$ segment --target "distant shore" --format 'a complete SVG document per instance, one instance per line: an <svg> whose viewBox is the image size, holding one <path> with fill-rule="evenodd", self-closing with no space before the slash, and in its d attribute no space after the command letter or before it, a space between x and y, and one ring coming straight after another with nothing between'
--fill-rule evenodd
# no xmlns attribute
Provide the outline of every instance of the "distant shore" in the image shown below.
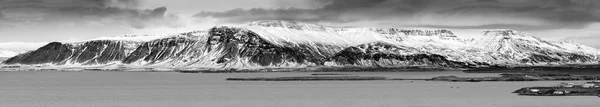
<svg viewBox="0 0 600 107"><path fill-rule="evenodd" d="M563 72L588 72L593 73L600 70L600 65L576 65L554 66L528 66L506 67L493 67L471 68L455 68L449 67L427 66L380 67L361 67L357 66L337 67L323 67L319 66L295 68L172 68L150 67L131 67L109 66L91 66L71 67L49 66L45 66L41 65L35 66L5 65L0 65L0 71L112 71L135 72L170 72L193 73L243 73L266 72L421 72L444 71L462 71L468 73L508 73L531 72L546 72L550 73Z"/></svg>

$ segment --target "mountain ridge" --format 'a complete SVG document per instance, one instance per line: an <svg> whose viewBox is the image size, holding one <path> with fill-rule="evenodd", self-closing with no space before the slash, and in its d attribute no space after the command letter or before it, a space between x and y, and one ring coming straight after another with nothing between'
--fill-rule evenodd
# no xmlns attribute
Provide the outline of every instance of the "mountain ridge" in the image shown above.
<svg viewBox="0 0 600 107"><path fill-rule="evenodd" d="M493 30L483 31L481 37L469 38L463 38L449 30L423 30L388 28L355 28L333 27L299 22L283 21L257 21L244 26L218 26L205 31L196 31L183 33L145 42L128 42L124 40L95 40L78 43L62 43L54 42L33 51L18 55L3 62L9 65L29 65L44 64L54 66L65 66L69 65L86 66L108 65L152 67L160 67L174 69L184 68L197 69L203 68L224 69L235 68L239 69L250 68L300 68L320 66L331 67L361 66L370 67L434 66L456 68L515 66L561 65L572 64L598 64L600 52L596 49L575 43L565 42L551 42L513 30Z"/></svg>

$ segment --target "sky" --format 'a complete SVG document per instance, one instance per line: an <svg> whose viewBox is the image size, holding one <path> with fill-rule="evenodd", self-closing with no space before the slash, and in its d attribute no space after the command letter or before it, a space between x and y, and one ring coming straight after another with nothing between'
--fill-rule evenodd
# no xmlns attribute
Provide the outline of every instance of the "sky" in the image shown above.
<svg viewBox="0 0 600 107"><path fill-rule="evenodd" d="M357 27L432 28L447 29L467 35L473 36L485 29L512 29L528 33L546 40L557 41L572 41L600 49L600 23L600 0L0 0L0 48L22 48L31 49L52 41L68 42L88 40L101 37L109 37L127 34L164 34L197 30L204 30L217 25L233 25L244 24L258 20L283 20L307 22L332 26Z"/></svg>

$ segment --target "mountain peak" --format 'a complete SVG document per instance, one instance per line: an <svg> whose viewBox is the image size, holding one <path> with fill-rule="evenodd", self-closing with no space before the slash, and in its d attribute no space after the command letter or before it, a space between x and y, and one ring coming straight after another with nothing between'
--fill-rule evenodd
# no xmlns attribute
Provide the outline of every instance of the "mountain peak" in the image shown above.
<svg viewBox="0 0 600 107"><path fill-rule="evenodd" d="M448 30L443 29L439 29L437 30L400 30L401 33L402 31L405 35L420 36L433 36L450 37L456 37L456 35L452 32Z"/></svg>
<svg viewBox="0 0 600 107"><path fill-rule="evenodd" d="M400 33L408 36L432 36L449 37L457 37L454 33L448 30L443 29L431 30L412 29L406 29L388 28L371 28L368 30L371 30L381 34L390 34L392 35Z"/></svg>
<svg viewBox="0 0 600 107"><path fill-rule="evenodd" d="M483 31L485 37L486 36L502 36L506 37L519 36L523 36L527 34L525 33L514 30L508 29L502 29L500 30L489 30Z"/></svg>
<svg viewBox="0 0 600 107"><path fill-rule="evenodd" d="M299 24L305 25L309 23L304 23L292 21L276 20L261 20L259 21L252 22L248 25L252 26L256 26L273 27L283 27L297 25L301 25Z"/></svg>
<svg viewBox="0 0 600 107"><path fill-rule="evenodd" d="M330 29L330 27L327 27L322 25L306 23L292 21L274 20L264 20L260 21L256 21L249 24L251 26L273 27L278 27L292 29L299 30L318 31L324 31L328 29Z"/></svg>

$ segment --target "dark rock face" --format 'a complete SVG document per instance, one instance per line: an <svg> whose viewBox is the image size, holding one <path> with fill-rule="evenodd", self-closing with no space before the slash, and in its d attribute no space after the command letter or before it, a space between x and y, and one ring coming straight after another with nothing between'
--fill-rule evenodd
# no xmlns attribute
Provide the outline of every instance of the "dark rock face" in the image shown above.
<svg viewBox="0 0 600 107"><path fill-rule="evenodd" d="M184 37L173 37L147 42L141 44L128 56L121 62L128 64L141 60L151 63L154 63L184 55L185 55L187 51L196 51L201 50L196 48L198 44L197 40Z"/></svg>
<svg viewBox="0 0 600 107"><path fill-rule="evenodd" d="M76 63L80 63L86 65L101 64L105 64L109 62L115 61L119 61L126 57L128 53L125 53L125 48L123 43L121 42L106 40L103 40L99 41L93 41L87 42L83 44L80 46L75 46L74 49L75 50L73 55L70 59L70 62Z"/></svg>
<svg viewBox="0 0 600 107"><path fill-rule="evenodd" d="M40 48L35 51L33 51L18 55L7 60L3 63L10 64L41 64L46 63L59 64L63 64L66 59L72 55L73 51L71 50L73 46L68 44L64 44L57 42L52 42Z"/></svg>
<svg viewBox="0 0 600 107"><path fill-rule="evenodd" d="M10 58L8 57L0 57L0 62L3 62L7 60L8 59Z"/></svg>
<svg viewBox="0 0 600 107"><path fill-rule="evenodd" d="M98 41L92 41L86 42L80 45L66 44L55 42L50 43L34 51L19 55L9 59L3 63L10 64L41 64L48 63L60 65L70 63L77 63L85 65L100 64L105 64L114 61L119 61L126 57L125 48L123 43L121 42L105 40Z"/></svg>
<svg viewBox="0 0 600 107"><path fill-rule="evenodd" d="M384 67L405 66L412 66L427 65L432 66L455 67L461 67L465 66L465 63L457 62L448 60L443 56L435 54L429 54L417 51L417 50L406 47L402 47L384 43L377 42L379 43L372 43L358 46L350 47L338 53L329 60L341 65L347 65L370 66Z"/></svg>
<svg viewBox="0 0 600 107"><path fill-rule="evenodd" d="M207 53L218 53L219 57L216 59L217 63L227 63L240 60L247 58L250 63L254 63L263 66L275 66L286 63L305 63L322 64L326 56L318 53L325 50L314 49L318 47L306 45L290 45L282 46L274 45L262 39L254 32L238 28L220 27L210 29L209 33L210 37L209 38L207 48Z"/></svg>
<svg viewBox="0 0 600 107"><path fill-rule="evenodd" d="M552 56L536 54L533 54L527 59L522 60L522 63L532 63L549 62L589 62L594 60L593 56L587 56L578 54L568 53L553 53ZM563 57L566 59L561 59ZM559 57L554 57L554 56L558 56Z"/></svg>

